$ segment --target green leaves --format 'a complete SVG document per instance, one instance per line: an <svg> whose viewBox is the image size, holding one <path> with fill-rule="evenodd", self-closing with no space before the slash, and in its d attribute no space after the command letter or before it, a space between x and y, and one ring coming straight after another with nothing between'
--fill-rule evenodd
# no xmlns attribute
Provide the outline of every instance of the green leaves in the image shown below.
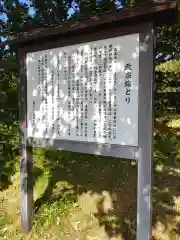
<svg viewBox="0 0 180 240"><path fill-rule="evenodd" d="M157 46L156 51L158 56L159 53L160 57L157 58L157 64L158 64L163 61L166 61L168 57L168 59L180 59L180 25L175 25L171 26L166 26L160 27L156 29L157 41Z"/></svg>

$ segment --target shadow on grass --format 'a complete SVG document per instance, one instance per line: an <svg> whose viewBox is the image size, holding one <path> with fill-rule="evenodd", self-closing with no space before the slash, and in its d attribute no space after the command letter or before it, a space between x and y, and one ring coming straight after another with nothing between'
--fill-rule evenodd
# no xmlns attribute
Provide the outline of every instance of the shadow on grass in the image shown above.
<svg viewBox="0 0 180 240"><path fill-rule="evenodd" d="M12 183L11 178L16 172L18 168L18 160L19 158L17 157L18 153L17 152L13 152L11 146L10 147L6 145L3 149L2 157L0 161L0 191L2 191L9 187ZM33 185L34 186L37 179L43 174L43 170L40 168L35 166L33 169L33 177L32 181Z"/></svg>
<svg viewBox="0 0 180 240"><path fill-rule="evenodd" d="M137 165L135 161L123 160L107 157L102 157L91 155L51 150L44 151L45 160L44 163L44 168L48 168L50 172L48 185L43 194L35 203L37 212L41 205L45 203L50 204L60 198L67 197L76 200L87 193L91 196L90 201L85 202L86 208L91 205L95 194L100 197L95 201L96 206L96 210L92 212L99 221L99 225L103 225L109 237L117 236L121 234L123 239L127 240L135 239L136 231L136 208L137 176ZM175 208L175 202L174 197L179 196L180 189L178 187L180 180L176 170L179 168L176 145L177 145L176 128L168 127L166 120L155 121L154 154L153 198L153 227L158 222L162 223L166 229L170 222L174 220L178 213ZM172 231L178 231L178 224Z"/></svg>
<svg viewBox="0 0 180 240"><path fill-rule="evenodd" d="M15 160L16 156L13 151L11 145L6 143L7 144L0 144L1 149L0 150L0 191L7 188L11 183L11 176L15 174L16 169L15 164L16 164Z"/></svg>

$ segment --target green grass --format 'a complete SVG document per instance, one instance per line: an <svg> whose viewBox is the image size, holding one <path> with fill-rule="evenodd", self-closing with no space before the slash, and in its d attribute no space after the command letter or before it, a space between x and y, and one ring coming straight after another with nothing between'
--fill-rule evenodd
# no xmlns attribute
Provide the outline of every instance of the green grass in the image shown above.
<svg viewBox="0 0 180 240"><path fill-rule="evenodd" d="M34 177L35 175L34 188L34 196L36 209L33 221L33 229L29 235L25 235L21 233L19 211L19 172L12 176L11 180L12 184L6 189L0 192L0 239L25 240L31 239L76 240L105 239L118 240L128 240L135 239L136 227L136 217L137 165L135 161L121 160L113 158L66 152L62 151L61 152L50 149L40 149L34 151L35 160ZM171 115L157 118L155 122L154 147L153 186L153 236L155 240L179 240L180 222L180 143L180 116Z"/></svg>

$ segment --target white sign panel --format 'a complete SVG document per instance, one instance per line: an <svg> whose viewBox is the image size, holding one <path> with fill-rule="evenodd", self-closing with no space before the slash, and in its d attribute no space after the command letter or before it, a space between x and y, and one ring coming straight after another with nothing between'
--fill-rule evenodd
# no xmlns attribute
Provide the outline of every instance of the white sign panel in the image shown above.
<svg viewBox="0 0 180 240"><path fill-rule="evenodd" d="M90 42L83 44L74 45L35 52L28 53L26 57L27 77L27 109L28 129L27 136L40 139L48 138L101 143L105 143L134 146L138 146L138 92L139 70L139 34L134 34L125 36Z"/></svg>

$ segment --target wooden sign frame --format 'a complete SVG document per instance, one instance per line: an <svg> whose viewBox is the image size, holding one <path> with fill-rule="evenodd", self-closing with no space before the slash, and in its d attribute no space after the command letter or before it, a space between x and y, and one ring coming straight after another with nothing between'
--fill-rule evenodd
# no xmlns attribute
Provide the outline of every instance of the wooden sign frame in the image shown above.
<svg viewBox="0 0 180 240"><path fill-rule="evenodd" d="M86 34L82 36L57 41L42 45L35 45L20 50L21 68L22 69L20 77L20 99L21 133L21 150L22 154L21 161L21 212L22 226L24 230L29 231L31 224L31 219L33 203L32 174L33 165L32 160L32 146L39 147L46 147L50 146L62 150L66 150L74 152L79 152L102 155L130 159L138 159L138 198L137 223L137 239L148 239L147 236L150 236L151 228L150 220L151 218L151 181L152 147L152 113L153 99L152 94L153 90L154 68L154 29L152 21L147 23L129 27L113 28L107 31L102 31L91 34ZM26 70L25 57L28 52L50 49L58 46L58 47L71 45L77 43L83 43L87 41L91 41L103 39L110 37L122 36L125 35L132 34L135 33L140 33L139 78L139 99L138 128L138 135L139 140L138 147L104 144L103 144L63 140L59 140L43 139L45 140L31 139L27 139L27 105Z"/></svg>

